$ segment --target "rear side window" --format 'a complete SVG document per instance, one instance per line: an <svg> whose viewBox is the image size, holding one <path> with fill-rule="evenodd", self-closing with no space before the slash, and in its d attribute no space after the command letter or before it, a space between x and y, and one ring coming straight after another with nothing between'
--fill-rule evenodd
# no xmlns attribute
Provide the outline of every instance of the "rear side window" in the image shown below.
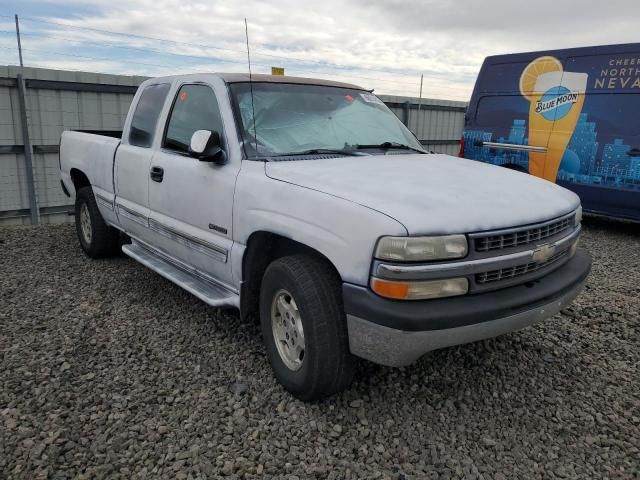
<svg viewBox="0 0 640 480"><path fill-rule="evenodd" d="M587 94L594 93L622 93L637 94L640 87L640 52L636 52L604 54L600 55L589 55L570 57L564 70L572 72L583 72L588 74Z"/></svg>
<svg viewBox="0 0 640 480"><path fill-rule="evenodd" d="M511 127L511 119L515 118L528 121L529 111L529 105L521 96L511 95L497 95L495 96L484 96L479 100L475 114L475 121L476 125L484 127L494 127L494 133L501 135L507 136ZM504 131L496 131L496 127L498 130L503 127Z"/></svg>
<svg viewBox="0 0 640 480"><path fill-rule="evenodd" d="M170 87L170 84L156 84L147 86L143 91L138 102L132 119L129 137L129 142L131 145L148 148L151 147L157 122L162 109Z"/></svg>
<svg viewBox="0 0 640 480"><path fill-rule="evenodd" d="M490 64L485 65L480 74L475 88L477 93L484 94L520 94L519 79L522 72L528 64L530 59L525 61Z"/></svg>
<svg viewBox="0 0 640 480"><path fill-rule="evenodd" d="M194 132L198 130L206 130L215 131L222 135L223 125L217 101L213 90L205 85L183 85L176 96L167 126L164 147L183 152L188 152L191 138Z"/></svg>

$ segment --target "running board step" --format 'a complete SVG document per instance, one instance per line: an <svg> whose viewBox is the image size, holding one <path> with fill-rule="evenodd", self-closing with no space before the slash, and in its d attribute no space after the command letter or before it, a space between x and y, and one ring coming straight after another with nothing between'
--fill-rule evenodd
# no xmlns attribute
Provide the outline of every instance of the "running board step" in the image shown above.
<svg viewBox="0 0 640 480"><path fill-rule="evenodd" d="M148 249L135 242L122 246L122 250L125 254L152 270L181 287L211 306L218 307L230 306L235 307L239 307L239 296L235 293L221 286L208 281L171 263Z"/></svg>

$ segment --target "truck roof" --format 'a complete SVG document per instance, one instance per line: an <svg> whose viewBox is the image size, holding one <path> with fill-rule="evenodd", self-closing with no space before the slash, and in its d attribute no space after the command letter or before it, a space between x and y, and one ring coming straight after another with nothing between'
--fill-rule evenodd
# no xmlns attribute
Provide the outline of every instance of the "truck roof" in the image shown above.
<svg viewBox="0 0 640 480"><path fill-rule="evenodd" d="M322 79L290 76L284 76L261 74L252 74L251 79L254 82L280 83L299 84L325 86L354 89L368 91L362 87L352 84ZM210 73L190 74L159 77L148 80L155 81L162 79L172 79L177 77L184 78L189 78L200 77L209 75L218 77L228 84L249 82L249 73L215 73Z"/></svg>
<svg viewBox="0 0 640 480"><path fill-rule="evenodd" d="M312 78L289 76L283 76L263 74L252 74L251 80L255 82L284 83L303 84L312 85L329 86L362 90L365 90L361 87L356 85L346 83L327 80ZM217 75L223 79L227 83L238 83L249 82L249 73L218 73Z"/></svg>

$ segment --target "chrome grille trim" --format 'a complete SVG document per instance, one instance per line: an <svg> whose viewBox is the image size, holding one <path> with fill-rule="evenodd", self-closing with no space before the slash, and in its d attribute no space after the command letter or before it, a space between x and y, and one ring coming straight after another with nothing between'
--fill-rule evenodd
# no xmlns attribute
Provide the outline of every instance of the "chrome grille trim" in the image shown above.
<svg viewBox="0 0 640 480"><path fill-rule="evenodd" d="M532 262L485 272L481 273L475 275L475 280L477 284L483 285L489 283L512 279L529 274L533 273L550 266L555 263L564 258L569 254L570 249L566 249L555 254L544 262Z"/></svg>
<svg viewBox="0 0 640 480"><path fill-rule="evenodd" d="M574 227L576 211L567 215L550 221L527 226L509 229L477 233L469 235L470 240L472 241L474 250L481 253L489 252L528 245L536 242L540 242L560 234Z"/></svg>
<svg viewBox="0 0 640 480"><path fill-rule="evenodd" d="M374 261L372 274L377 277L392 280L427 280L460 276L473 276L495 270L517 266L533 262L535 247L527 250L492 257L451 262L414 265L410 264L391 264L380 261ZM553 242L557 252L566 250L578 240L581 230L579 225L567 236Z"/></svg>

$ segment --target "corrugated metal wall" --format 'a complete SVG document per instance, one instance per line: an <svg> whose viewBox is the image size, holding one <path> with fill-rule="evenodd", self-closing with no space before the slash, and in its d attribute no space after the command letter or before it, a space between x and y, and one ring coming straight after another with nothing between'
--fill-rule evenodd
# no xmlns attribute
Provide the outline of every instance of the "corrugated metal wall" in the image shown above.
<svg viewBox="0 0 640 480"><path fill-rule="evenodd" d="M464 124L464 119L467 103L458 101L430 99L424 99L420 100L414 97L408 97L380 95L380 97L417 137L428 150L453 155L457 155L459 151L459 144Z"/></svg>
<svg viewBox="0 0 640 480"><path fill-rule="evenodd" d="M26 111L33 154L33 168L36 200L39 208L41 223L62 222L73 220L66 213L71 210L70 200L62 192L59 179L58 148L60 135L64 129L85 129L108 130L121 129L136 88L145 78L24 67L23 75L26 86ZM21 70L17 67L0 65L0 224L30 224L30 201L19 104L19 91L16 79ZM428 150L456 155L464 121L465 102L423 99L418 110L418 99L409 97L381 96L381 98L416 135Z"/></svg>
<svg viewBox="0 0 640 480"><path fill-rule="evenodd" d="M23 75L26 81L26 110L33 153L33 168L36 198L40 211L41 223L71 221L67 213L70 209L70 199L63 194L60 185L58 150L60 135L64 129L121 129L136 87L145 77L135 77L33 68L25 67ZM30 224L29 210L30 206L19 104L19 90L16 80L21 68L12 66L0 66L0 224Z"/></svg>

